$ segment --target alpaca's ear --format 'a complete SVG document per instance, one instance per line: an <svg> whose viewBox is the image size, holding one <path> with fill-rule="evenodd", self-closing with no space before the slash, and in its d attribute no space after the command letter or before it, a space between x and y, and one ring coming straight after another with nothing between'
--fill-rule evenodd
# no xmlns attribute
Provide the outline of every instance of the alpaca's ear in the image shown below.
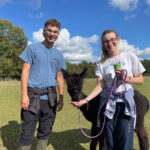
<svg viewBox="0 0 150 150"><path fill-rule="evenodd" d="M61 69L62 72L65 80L67 80L69 75L66 71L67 70Z"/></svg>
<svg viewBox="0 0 150 150"><path fill-rule="evenodd" d="M84 69L80 74L80 75L83 79L86 75L87 73L87 70L89 69L85 68Z"/></svg>

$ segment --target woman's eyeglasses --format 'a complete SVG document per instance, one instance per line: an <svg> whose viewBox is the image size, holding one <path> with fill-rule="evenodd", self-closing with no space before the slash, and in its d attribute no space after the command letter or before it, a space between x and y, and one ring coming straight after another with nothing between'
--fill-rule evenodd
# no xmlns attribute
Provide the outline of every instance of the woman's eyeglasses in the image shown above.
<svg viewBox="0 0 150 150"><path fill-rule="evenodd" d="M113 43L114 42L118 39L116 38L112 38L109 40L103 40L104 45L105 44L109 44L109 42Z"/></svg>

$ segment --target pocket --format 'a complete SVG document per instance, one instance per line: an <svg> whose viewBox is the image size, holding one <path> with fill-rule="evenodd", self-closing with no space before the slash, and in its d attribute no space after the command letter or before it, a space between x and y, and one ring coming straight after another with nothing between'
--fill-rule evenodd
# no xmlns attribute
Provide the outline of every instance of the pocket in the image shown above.
<svg viewBox="0 0 150 150"><path fill-rule="evenodd" d="M26 121L33 120L36 116L36 114L28 110L21 109L21 120ZM30 98L29 100L29 104L28 109L30 107L35 99L35 96L34 98Z"/></svg>
<svg viewBox="0 0 150 150"><path fill-rule="evenodd" d="M54 106L57 105L57 92L55 87L51 88L49 88L48 91L48 96L51 108L52 107Z"/></svg>
<svg viewBox="0 0 150 150"><path fill-rule="evenodd" d="M21 112L21 120L24 121L30 121L35 119L36 118L36 114L33 113L27 110L22 109Z"/></svg>

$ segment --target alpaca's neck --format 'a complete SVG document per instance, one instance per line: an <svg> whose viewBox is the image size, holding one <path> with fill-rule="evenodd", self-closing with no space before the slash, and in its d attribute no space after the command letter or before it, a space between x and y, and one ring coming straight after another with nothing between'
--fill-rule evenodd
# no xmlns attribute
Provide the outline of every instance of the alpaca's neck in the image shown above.
<svg viewBox="0 0 150 150"><path fill-rule="evenodd" d="M83 99L88 96L86 95L81 91L80 96L81 94L81 99Z"/></svg>

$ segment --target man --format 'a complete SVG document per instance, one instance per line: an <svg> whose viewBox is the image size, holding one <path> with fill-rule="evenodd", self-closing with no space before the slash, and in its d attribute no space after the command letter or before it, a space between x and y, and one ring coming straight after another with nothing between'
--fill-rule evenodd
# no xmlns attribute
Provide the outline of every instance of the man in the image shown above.
<svg viewBox="0 0 150 150"><path fill-rule="evenodd" d="M36 150L46 150L49 135L52 129L53 124L55 119L56 111L56 106L58 106L58 111L62 110L63 104L64 81L63 76L61 69L66 69L65 61L61 52L54 48L54 44L57 39L59 35L59 32L61 25L56 19L50 19L45 22L43 31L44 41L28 45L20 56L23 61L23 65L21 77L21 108L22 106L21 113L21 131L20 136L18 140L19 144L18 150L30 150L31 145L34 138L34 134L36 127L37 122L39 122L38 130L37 135L37 143ZM57 96L56 87L58 84L59 99L57 105Z"/></svg>

